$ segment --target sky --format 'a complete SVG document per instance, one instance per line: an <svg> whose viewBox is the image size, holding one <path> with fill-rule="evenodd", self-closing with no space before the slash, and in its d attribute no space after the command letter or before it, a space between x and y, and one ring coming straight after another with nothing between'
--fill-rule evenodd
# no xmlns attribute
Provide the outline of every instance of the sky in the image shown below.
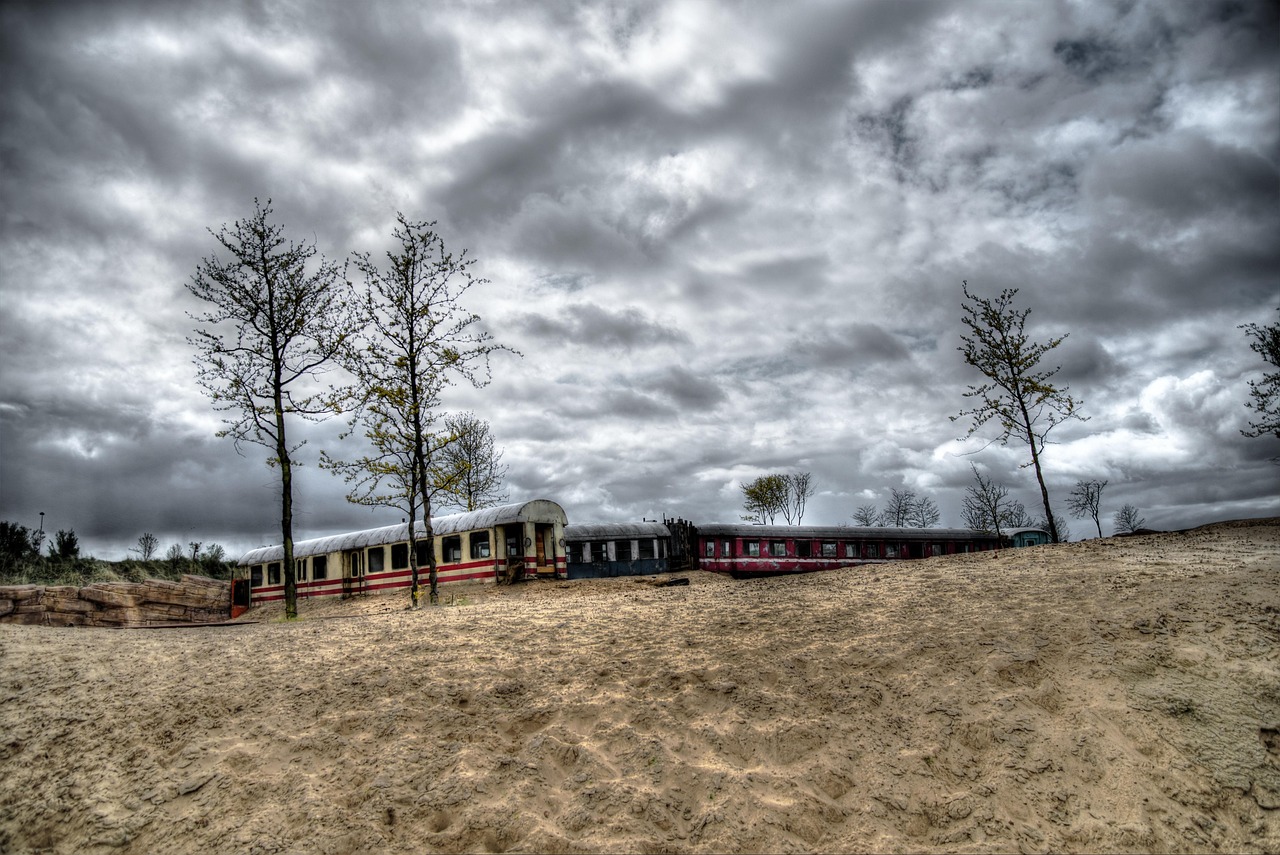
<svg viewBox="0 0 1280 855"><path fill-rule="evenodd" d="M191 314L203 308L186 288L201 259L219 251L211 234L269 198L286 234L333 260L390 249L397 214L434 222L451 251L467 250L481 278L466 300L498 342L520 352L495 355L487 387L451 386L444 407L487 419L503 453L510 499L555 499L575 523L679 518L739 522L743 484L767 472L812 472L816 489L803 522L835 526L900 489L933 499L946 526L962 526L961 502L977 468L1042 516L1025 446L996 444L987 429L967 439L965 388L982 380L960 355L962 281L982 297L1015 287L1034 339L1068 336L1046 359L1089 418L1056 428L1043 462L1051 500L1075 539L1096 534L1092 521L1069 518L1065 498L1078 480L1103 479L1103 534L1120 505L1136 505L1149 528L1178 529L1226 519L1280 515L1280 439L1246 437L1248 385L1267 369L1239 325L1280 320L1280 5L1266 2L630 2L626 3L3 3L0 13L0 520L76 533L84 553L122 559L144 531L168 543L219 543L231 554L280 540L278 478L262 449L215 436L222 423L195 380ZM303 538L399 522L404 514L349 505L342 481L315 466L320 451L358 456L363 448L338 419L302 429L294 537Z"/></svg>

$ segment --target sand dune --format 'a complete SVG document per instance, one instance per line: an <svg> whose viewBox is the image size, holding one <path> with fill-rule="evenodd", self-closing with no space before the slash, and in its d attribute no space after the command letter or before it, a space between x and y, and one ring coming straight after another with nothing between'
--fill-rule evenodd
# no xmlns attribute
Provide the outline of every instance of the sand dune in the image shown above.
<svg viewBox="0 0 1280 855"><path fill-rule="evenodd" d="M255 624L170 631L0 626L0 852L795 852L876 851L1019 852L1280 852L1280 519L1165 534L936 559L850 571L740 582L695 572L688 587L657 588L626 579L445 590L445 607L409 612L400 598L302 604L302 621L286 624L260 609Z"/></svg>

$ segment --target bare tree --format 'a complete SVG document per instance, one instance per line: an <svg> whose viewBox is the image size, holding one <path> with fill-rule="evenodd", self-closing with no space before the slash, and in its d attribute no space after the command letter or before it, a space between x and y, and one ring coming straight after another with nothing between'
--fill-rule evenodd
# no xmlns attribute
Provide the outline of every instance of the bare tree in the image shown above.
<svg viewBox="0 0 1280 855"><path fill-rule="evenodd" d="M1009 517L1011 502L1008 489L983 476L974 464L970 464L976 483L967 487L962 506L962 517L967 527L975 530L993 533L998 536L1002 535L1005 528L1009 527Z"/></svg>
<svg viewBox="0 0 1280 855"><path fill-rule="evenodd" d="M159 539L153 534L148 532L141 535L138 539L137 546L128 551L137 553L142 561L149 561L154 558L159 546Z"/></svg>
<svg viewBox="0 0 1280 855"><path fill-rule="evenodd" d="M795 524L800 525L806 508L808 499L814 495L815 489L810 471L801 473L793 473L787 476L790 489L791 503Z"/></svg>
<svg viewBox="0 0 1280 855"><path fill-rule="evenodd" d="M909 511L907 519L909 525L918 528L929 528L937 525L941 517L940 511L932 498L925 496L916 499Z"/></svg>
<svg viewBox="0 0 1280 855"><path fill-rule="evenodd" d="M440 451L437 481L443 488L441 499L448 504L467 511L493 506L507 500L508 496L500 488L509 468L501 463L503 452L496 449L490 423L469 412L447 415L443 421L447 438Z"/></svg>
<svg viewBox="0 0 1280 855"><path fill-rule="evenodd" d="M899 490L893 487L890 498L881 514L879 521L881 525L897 527L908 527L917 501L916 493L910 490Z"/></svg>
<svg viewBox="0 0 1280 855"><path fill-rule="evenodd" d="M1093 479L1078 481L1068 497L1068 511L1076 518L1083 518L1088 517L1094 520L1098 533L1098 538L1102 537L1100 522L1100 503L1102 492L1109 481Z"/></svg>
<svg viewBox="0 0 1280 855"><path fill-rule="evenodd" d="M1280 371L1266 372L1261 381L1249 381L1249 387L1252 400L1245 406L1259 414L1257 420L1250 422L1249 429L1241 432L1246 436L1255 437L1273 434L1280 439ZM1240 326L1251 340L1249 347L1262 357L1265 362L1274 368L1280 368L1280 323L1262 326L1251 323Z"/></svg>
<svg viewBox="0 0 1280 855"><path fill-rule="evenodd" d="M320 384L321 375L329 368L347 330L338 282L341 274L336 266L320 258L313 244L296 244L283 238L283 226L272 224L270 199L264 207L255 198L253 215L211 234L230 255L225 261L213 256L202 260L188 288L194 295L212 305L212 310L191 316L199 326L190 342L197 348L198 380L218 411L229 413L218 436L232 436L238 450L244 440L269 450L268 466L279 467L286 618L297 617L296 582L293 554L293 471L301 442L291 442L287 433L290 417L317 420L332 413L332 398Z"/></svg>
<svg viewBox="0 0 1280 855"><path fill-rule="evenodd" d="M790 523L791 505L790 483L786 475L779 474L768 474L757 478L741 487L744 497L744 509L746 513L742 518L749 522L760 524L773 524L777 516L785 512Z"/></svg>
<svg viewBox="0 0 1280 855"><path fill-rule="evenodd" d="M1010 503L1005 520L1007 526L1011 529L1035 527L1035 523L1033 519L1023 503L1015 500Z"/></svg>
<svg viewBox="0 0 1280 855"><path fill-rule="evenodd" d="M1026 444L1030 451L1029 465L1034 468L1052 541L1057 542L1059 537L1042 471L1042 457L1049 431L1067 419L1085 420L1077 411L1079 404L1068 393L1068 386L1059 387L1049 382L1059 369L1043 370L1037 368L1043 356L1060 345L1067 335L1049 339L1046 343L1031 342L1023 329L1030 309L1016 310L1011 307L1018 289L1004 289L996 299L979 298L969 292L965 280L962 322L970 331L970 335L961 335L961 350L967 363L980 371L989 381L977 386L970 385L963 396L977 401L976 406L951 417L952 421L971 416L970 436L994 419L1001 431L995 441L1005 444L1012 438Z"/></svg>
<svg viewBox="0 0 1280 855"><path fill-rule="evenodd" d="M353 424L362 424L375 452L354 463L365 468L364 492L347 498L369 504L391 504L408 514L412 575L411 604L417 606L420 596L418 572L416 518L421 511L432 604L438 601L438 583L431 516L433 497L440 486L432 476L438 469L436 456L449 437L434 431L442 388L460 378L479 388L489 382L490 355L503 349L479 323L481 317L464 309L463 298L472 287L487 282L474 276L466 249L457 257L448 252L433 222L410 221L398 213L394 237L399 243L398 251L387 251L384 269L366 253L353 255L353 264L364 276L363 291L352 286L362 341L344 351L344 364L356 380L358 403ZM350 465L327 459L326 465L351 472Z"/></svg>
<svg viewBox="0 0 1280 855"><path fill-rule="evenodd" d="M1035 527L1051 532L1056 531L1059 538L1058 542L1069 542L1071 537L1071 532L1066 521L1060 517L1055 516L1051 521L1043 517L1036 523Z"/></svg>
<svg viewBox="0 0 1280 855"><path fill-rule="evenodd" d="M877 525L880 515L877 507L873 504L869 504L858 507L853 514L853 520L856 525L868 527Z"/></svg>
<svg viewBox="0 0 1280 855"><path fill-rule="evenodd" d="M1132 533L1137 531L1145 525L1145 519L1141 517L1138 507L1126 503L1113 515L1113 523L1117 532Z"/></svg>

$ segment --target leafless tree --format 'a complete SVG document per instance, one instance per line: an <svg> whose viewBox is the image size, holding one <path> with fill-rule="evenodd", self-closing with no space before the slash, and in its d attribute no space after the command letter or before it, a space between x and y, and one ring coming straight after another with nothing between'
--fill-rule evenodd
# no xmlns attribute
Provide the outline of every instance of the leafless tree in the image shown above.
<svg viewBox="0 0 1280 855"><path fill-rule="evenodd" d="M867 504L857 508L853 514L853 520L856 525L867 527L876 526L878 523L880 515L877 507L873 504Z"/></svg>
<svg viewBox="0 0 1280 855"><path fill-rule="evenodd" d="M932 498L925 496L917 498L911 507L906 520L910 526L918 528L929 528L937 525L941 517L940 511Z"/></svg>
<svg viewBox="0 0 1280 855"><path fill-rule="evenodd" d="M890 498L880 516L880 525L896 527L908 527L916 504L918 500L914 491L892 488Z"/></svg>
<svg viewBox="0 0 1280 855"><path fill-rule="evenodd" d="M1125 503L1113 516L1113 524L1118 532L1127 533L1132 533L1137 531L1145 525L1145 519L1140 516L1139 509L1134 505Z"/></svg>
<svg viewBox="0 0 1280 855"><path fill-rule="evenodd" d="M130 552L137 553L142 561L149 561L154 558L159 546L159 539L153 534L148 532L141 535L138 539L136 547L130 548Z"/></svg>
<svg viewBox="0 0 1280 855"><path fill-rule="evenodd" d="M1103 537L1100 522L1100 503L1102 492L1109 481L1093 479L1078 481L1068 497L1068 509L1072 516L1079 518L1090 517L1095 523L1099 538Z"/></svg>
<svg viewBox="0 0 1280 855"><path fill-rule="evenodd" d="M806 508L808 499L814 495L815 489L810 471L801 473L792 473L787 476L791 499L790 503L796 525L800 525ZM788 517L788 522L792 521Z"/></svg>

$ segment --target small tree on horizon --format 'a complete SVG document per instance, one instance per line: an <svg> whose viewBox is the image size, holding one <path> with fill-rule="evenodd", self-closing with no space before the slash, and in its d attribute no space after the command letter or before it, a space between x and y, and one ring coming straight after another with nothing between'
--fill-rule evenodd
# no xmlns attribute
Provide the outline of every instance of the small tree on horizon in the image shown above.
<svg viewBox="0 0 1280 855"><path fill-rule="evenodd" d="M786 476L789 488L790 502L790 509L794 517L795 524L800 525L806 508L808 499L814 495L815 491L811 472L804 472L800 473L792 473ZM788 523L792 519L788 517Z"/></svg>
<svg viewBox="0 0 1280 855"><path fill-rule="evenodd" d="M139 554L140 561L149 561L154 558L159 547L159 540L154 534L147 532L139 536L136 547L131 548L127 551Z"/></svg>
<svg viewBox="0 0 1280 855"><path fill-rule="evenodd" d="M966 280L963 284L962 322L970 331L961 337L963 344L959 348L968 364L981 372L988 381L976 386L970 384L963 397L976 400L976 406L951 417L952 422L967 417L972 419L967 436L971 436L992 420L1001 428L995 440L1004 445L1012 438L1027 445L1030 452L1029 466L1034 469L1040 492L1049 533L1054 543L1060 539L1043 474L1042 457L1049 431L1068 419L1086 420L1077 411L1080 404L1068 394L1068 387L1055 385L1049 381L1060 369L1039 370L1040 360L1065 340L1066 334L1041 343L1031 342L1025 331L1025 323L1031 309L1016 310L1012 306L1019 289L1005 289L995 299L981 298L969 292Z"/></svg>
<svg viewBox="0 0 1280 855"><path fill-rule="evenodd" d="M500 488L509 468L502 464L503 451L496 448L490 423L469 412L447 415L444 419L444 429L449 438L440 448L437 480L442 484L442 503L467 512L500 504L509 498Z"/></svg>
<svg viewBox="0 0 1280 855"><path fill-rule="evenodd" d="M65 530L58 530L53 540L49 542L48 551L49 558L58 561L73 561L80 557L80 548L77 536L72 528Z"/></svg>
<svg viewBox="0 0 1280 855"><path fill-rule="evenodd" d="M1139 510L1135 505L1125 503L1113 516L1113 524L1118 532L1127 533L1133 533L1145 526L1145 519L1140 516Z"/></svg>
<svg viewBox="0 0 1280 855"><path fill-rule="evenodd" d="M748 483L741 486L744 497L744 508L746 512L742 517L745 521L757 524L774 524L776 517L785 512L790 515L790 483L786 475L775 473L760 476Z"/></svg>
<svg viewBox="0 0 1280 855"><path fill-rule="evenodd" d="M1095 523L1099 538L1103 537L1100 522L1100 502L1103 489L1107 486L1108 480L1079 480L1068 497L1068 511L1076 518L1090 517Z"/></svg>
<svg viewBox="0 0 1280 855"><path fill-rule="evenodd" d="M880 515L879 522L883 526L926 528L936 524L941 517L935 502L931 498L918 496L913 490L891 488L891 496Z"/></svg>
<svg viewBox="0 0 1280 855"><path fill-rule="evenodd" d="M991 479L983 476L972 462L971 467L976 483L967 487L962 506L962 517L969 528L1002 536L1004 531L1011 528L1026 527L1030 522L1024 506L1019 502L1009 499L1009 488L997 484Z"/></svg>
<svg viewBox="0 0 1280 855"><path fill-rule="evenodd" d="M869 504L858 507L852 515L855 524L866 527L872 527L877 525L880 515L877 506L873 504Z"/></svg>

